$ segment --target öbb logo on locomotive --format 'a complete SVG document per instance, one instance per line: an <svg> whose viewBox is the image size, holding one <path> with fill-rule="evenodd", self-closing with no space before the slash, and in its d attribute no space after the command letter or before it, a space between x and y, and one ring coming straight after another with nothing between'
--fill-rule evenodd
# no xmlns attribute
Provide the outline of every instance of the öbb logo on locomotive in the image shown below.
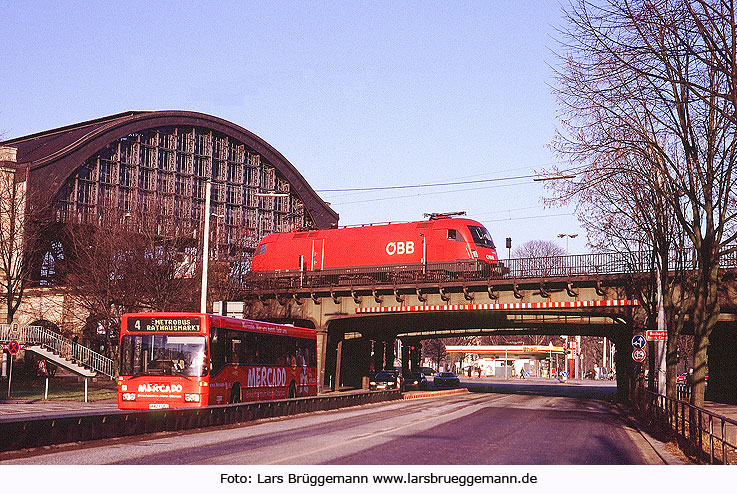
<svg viewBox="0 0 737 494"><path fill-rule="evenodd" d="M386 246L386 253L391 256L393 255L414 254L414 241L408 241L404 242L400 241L398 242L389 242Z"/></svg>

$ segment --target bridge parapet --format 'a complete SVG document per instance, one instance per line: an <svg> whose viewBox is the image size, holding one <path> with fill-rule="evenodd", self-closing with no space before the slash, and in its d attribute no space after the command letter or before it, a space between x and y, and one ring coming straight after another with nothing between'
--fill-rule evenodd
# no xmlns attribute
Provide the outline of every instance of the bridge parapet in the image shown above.
<svg viewBox="0 0 737 494"><path fill-rule="evenodd" d="M360 289L391 286L403 289L409 286L426 286L436 284L448 285L459 284L463 285L485 283L490 285L516 283L531 284L555 284L605 279L614 280L650 273L652 269L652 253L647 251L624 253L606 253L512 259L504 261L498 266L491 266L479 261L440 262L410 265L369 266L315 270L286 270L276 273L263 273L255 272L250 274L254 292L290 292L299 291ZM727 271L737 270L737 251L723 255L720 266ZM687 267L692 266L691 251L683 256L673 256L671 266L675 268L678 262Z"/></svg>

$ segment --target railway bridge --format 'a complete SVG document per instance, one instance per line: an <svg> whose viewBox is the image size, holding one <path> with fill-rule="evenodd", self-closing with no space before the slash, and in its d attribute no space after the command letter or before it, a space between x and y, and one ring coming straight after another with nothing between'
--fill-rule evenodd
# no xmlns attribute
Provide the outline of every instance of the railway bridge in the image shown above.
<svg viewBox="0 0 737 494"><path fill-rule="evenodd" d="M432 274L423 270L401 270L393 275L383 272L376 278L346 276L345 272L328 270L296 274L291 280L262 284L247 295L235 311L249 318L291 323L315 328L318 333L318 365L323 388L360 387L372 368L392 367L395 358L394 341L400 339L404 347L420 348L422 340L434 338L500 334L600 336L610 338L620 350L615 356L619 392L627 394L635 379L631 350L631 337L645 330L646 313L637 298L637 290L648 274L647 254L593 254L563 257L508 260L504 271L492 276L480 277L474 273ZM737 285L734 281L737 263L728 258L724 271L725 289L722 293L722 313L718 327L713 333L710 351L710 387L713 392L723 383L734 388L737 381ZM404 369L411 368L419 363L419 351L402 353ZM221 306L222 313L230 313L234 306Z"/></svg>

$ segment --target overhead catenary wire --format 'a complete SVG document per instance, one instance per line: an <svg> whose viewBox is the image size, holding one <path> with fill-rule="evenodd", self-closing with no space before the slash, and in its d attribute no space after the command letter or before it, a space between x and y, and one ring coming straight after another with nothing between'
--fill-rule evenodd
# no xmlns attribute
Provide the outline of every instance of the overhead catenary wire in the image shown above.
<svg viewBox="0 0 737 494"><path fill-rule="evenodd" d="M389 197L385 197L338 202L331 202L332 206L366 203L378 202L401 199L427 196L465 192L481 190L485 190L509 186L512 185L522 185L520 184L503 184L499 185L495 185L480 187L473 187L442 191L428 192L404 195L398 195Z"/></svg>
<svg viewBox="0 0 737 494"><path fill-rule="evenodd" d="M461 185L469 185L481 183L486 183L524 179L537 177L537 174L532 174L530 175L523 175L511 177L501 177L497 178L462 181L437 183L406 185L389 186L371 187L353 188L331 189L316 189L315 191L319 193L332 192L356 192L379 191L417 188L438 187Z"/></svg>

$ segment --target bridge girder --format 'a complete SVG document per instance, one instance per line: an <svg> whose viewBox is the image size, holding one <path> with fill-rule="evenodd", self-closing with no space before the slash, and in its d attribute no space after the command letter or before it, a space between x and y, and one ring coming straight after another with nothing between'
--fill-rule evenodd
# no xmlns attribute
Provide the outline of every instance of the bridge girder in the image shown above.
<svg viewBox="0 0 737 494"><path fill-rule="evenodd" d="M622 341L632 335L634 307L592 307L531 309L527 307L502 309L503 304L567 304L586 301L601 303L629 298L625 287L616 285L615 281L592 278L587 280L507 280L497 283L457 283L396 286L356 287L336 287L313 291L295 289L276 292L256 292L245 301L245 317L284 322L307 321L318 330L320 382L335 387L340 384L340 366L345 367L352 360L341 353L344 347L364 352L368 346L351 343L358 338L380 342L383 346L397 338L423 339L462 335L505 334L572 334L604 336ZM437 308L468 307L474 304L493 304L495 310L475 310L373 313L360 313L361 310L408 310L413 307ZM368 355L354 355L356 360L365 361ZM369 365L365 363L358 365L367 371ZM350 346L342 343L349 340Z"/></svg>

